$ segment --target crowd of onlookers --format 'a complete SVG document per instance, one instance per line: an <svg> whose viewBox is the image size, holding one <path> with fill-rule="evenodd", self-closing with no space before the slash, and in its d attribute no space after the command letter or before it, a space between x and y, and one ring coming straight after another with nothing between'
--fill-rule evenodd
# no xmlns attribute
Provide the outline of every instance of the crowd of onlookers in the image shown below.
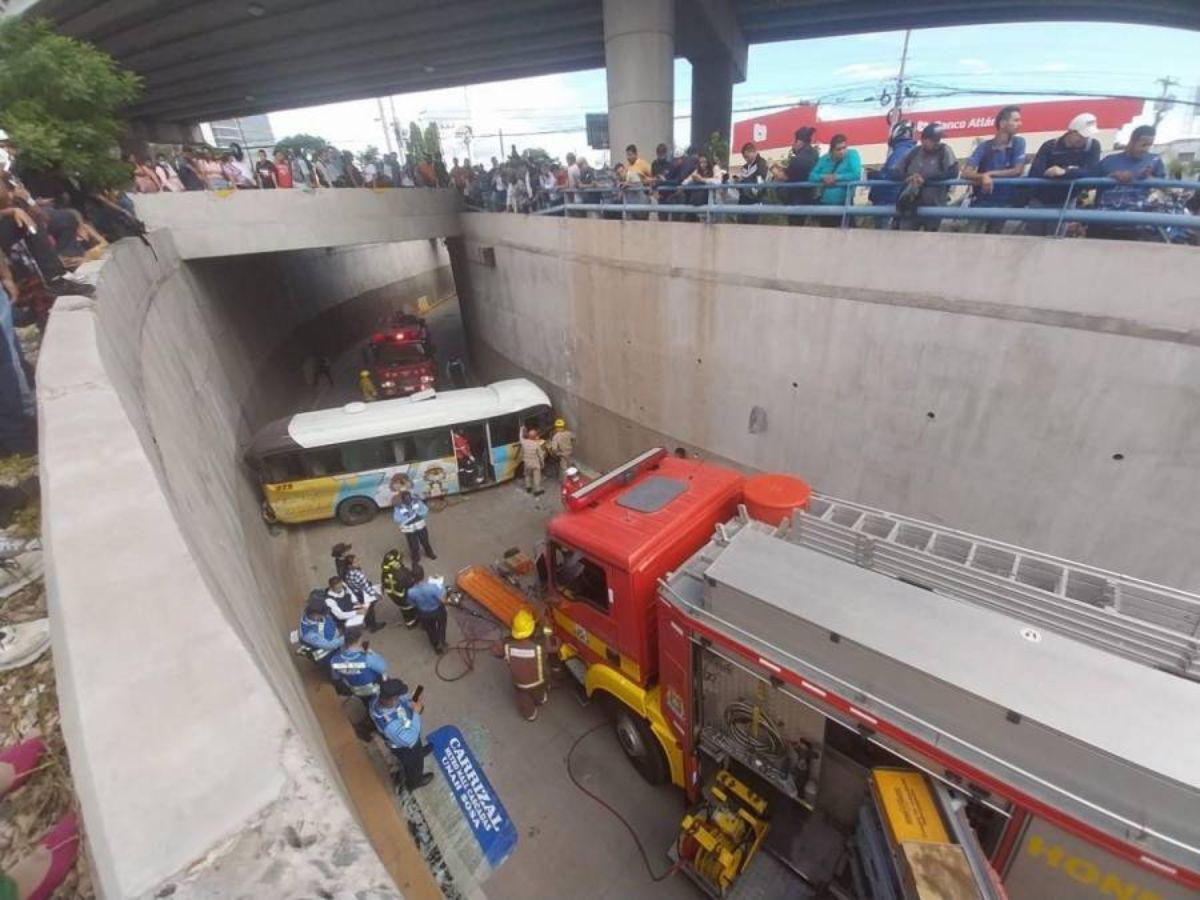
<svg viewBox="0 0 1200 900"><path fill-rule="evenodd" d="M129 153L127 160L133 168L133 191L140 193L249 189L279 189L421 187L447 187L451 179L439 157L425 157L418 161L399 162L397 153L389 152L378 158L356 159L353 153L328 146L318 150L276 148L270 153L260 148L252 157L235 144L223 152L200 146L182 146L170 155L159 151L152 160Z"/></svg>
<svg viewBox="0 0 1200 900"><path fill-rule="evenodd" d="M770 163L749 141L741 147L743 166L731 173L693 147L671 153L664 143L657 146L655 159L647 165L634 145L626 147L626 162L599 173L569 155L562 195L576 204L621 204L627 208L616 212L606 206L603 216L695 220L701 212L678 211L677 207L737 206L736 221L805 224L834 227L870 220L877 227L905 230L938 230L950 224L930 209L954 205L996 210L1020 208L1060 210L1065 206L1110 211L1194 214L1200 211L1200 190L1141 186L1139 182L1168 177L1162 158L1151 151L1155 138L1154 126L1136 126L1124 148L1102 156L1095 115L1076 115L1059 137L1046 141L1029 160L1021 131L1020 107L1007 105L995 115L995 136L978 144L968 158L960 161L937 122L924 126L918 135L910 121L900 121L890 129L887 159L880 168L868 171L843 134L833 134L822 153L813 127L798 128L788 158ZM1019 223L998 212L994 216L970 218L963 223L966 230L998 233L1019 227L1031 234L1063 233L1116 238L1163 238L1165 229L1117 224L1061 225L1056 217ZM770 206L828 207L828 213L811 215L771 214ZM844 210L864 206L888 207L887 214L860 218ZM1111 179L1112 184L1071 186L1071 182L1091 178ZM1185 239L1194 231L1166 228L1166 237ZM1010 183L1016 178L1039 179L1046 183ZM725 213L706 213L716 221L732 217ZM656 212L653 206L673 206L675 210Z"/></svg>
<svg viewBox="0 0 1200 900"><path fill-rule="evenodd" d="M978 144L968 158L960 161L937 122L924 126L918 134L910 121L900 121L890 129L886 162L869 170L843 134L833 134L822 152L814 127L799 128L787 159L769 161L751 142L741 146L742 164L727 170L714 152L694 147L672 149L661 143L648 163L633 144L625 148L625 162L593 168L585 157L569 153L562 165L539 151L490 160L490 167L455 158L448 168L437 155L401 162L395 152L368 161L329 146L316 152L276 148L272 156L260 149L252 160L236 146L220 155L206 148L181 149L171 160L160 153L154 162L133 158L135 189L142 192L193 190L347 187L453 187L474 209L526 213L572 204L570 214L642 219L708 220L849 226L869 221L876 227L932 231L951 225L929 209L954 205L997 210L1016 208L1059 210L1077 206L1106 210L1195 214L1199 200L1195 191L1138 186L1137 182L1167 177L1162 159L1151 150L1156 130L1148 124L1134 128L1125 147L1102 157L1096 117L1086 112L1075 117L1059 137L1047 141L1030 157L1021 134L1021 108L1012 104L997 111L994 137ZM1164 237L1162 228L1091 224L1088 228L1047 218L1019 223L998 215L968 219L966 230L996 232L1020 228L1031 234L1063 233L1110 237ZM827 215L773 214L771 206L812 206L829 208ZM842 213L846 207L889 207L889 213L870 217ZM1071 187L1072 181L1094 177L1113 179L1111 185ZM705 211L709 205L742 208L738 213ZM1053 184L1007 183L1020 177L1042 179ZM580 204L604 206L592 213ZM1173 238L1191 234L1181 227Z"/></svg>
<svg viewBox="0 0 1200 900"><path fill-rule="evenodd" d="M74 279L72 272L85 262L98 257L109 242L145 233L128 197L122 191L90 191L63 175L26 166L19 147L0 130L0 452L32 452L36 445L33 371L24 354L17 334L30 326L43 327L56 298L65 295L89 295L94 291L86 282Z"/></svg>

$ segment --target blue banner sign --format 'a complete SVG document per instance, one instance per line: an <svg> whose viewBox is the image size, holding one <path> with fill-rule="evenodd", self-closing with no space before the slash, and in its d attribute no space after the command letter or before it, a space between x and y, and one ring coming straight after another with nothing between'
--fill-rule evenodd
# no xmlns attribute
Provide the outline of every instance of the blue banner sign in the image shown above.
<svg viewBox="0 0 1200 900"><path fill-rule="evenodd" d="M427 740L433 747L438 764L487 861L494 870L511 854L517 843L517 830L458 728L448 724L429 733Z"/></svg>

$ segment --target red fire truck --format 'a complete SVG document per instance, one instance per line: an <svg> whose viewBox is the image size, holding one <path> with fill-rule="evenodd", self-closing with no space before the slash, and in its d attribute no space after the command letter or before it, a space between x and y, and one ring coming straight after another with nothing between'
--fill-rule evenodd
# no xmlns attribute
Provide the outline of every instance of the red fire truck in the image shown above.
<svg viewBox="0 0 1200 900"><path fill-rule="evenodd" d="M383 328L372 335L367 350L367 362L373 382L381 398L401 397L434 387L436 380L436 362L429 332L424 320L410 314L398 314Z"/></svg>
<svg viewBox="0 0 1200 900"><path fill-rule="evenodd" d="M1200 597L814 493L800 509L749 516L759 479L654 449L575 491L572 506L549 524L545 561L553 629L563 642L563 657L590 697L608 703L622 748L648 781L673 781L693 803L673 849L680 868L713 896L980 897L1159 900L1200 897L1200 659L1197 637Z"/></svg>

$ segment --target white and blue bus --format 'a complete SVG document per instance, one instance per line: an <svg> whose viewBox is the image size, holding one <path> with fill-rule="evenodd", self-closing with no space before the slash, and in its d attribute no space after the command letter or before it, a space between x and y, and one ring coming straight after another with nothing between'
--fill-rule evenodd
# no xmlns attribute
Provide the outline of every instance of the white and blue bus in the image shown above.
<svg viewBox="0 0 1200 900"><path fill-rule="evenodd" d="M519 440L524 428L533 426L545 430L551 421L550 400L543 391L527 379L511 379L481 387L435 393L430 390L402 398L367 403L353 402L339 408L300 413L271 423L258 432L243 455L262 485L264 515L271 522L296 523L335 517L351 526L371 520L379 509L390 507L397 491L408 488L424 498L435 498L513 479L519 467Z"/></svg>

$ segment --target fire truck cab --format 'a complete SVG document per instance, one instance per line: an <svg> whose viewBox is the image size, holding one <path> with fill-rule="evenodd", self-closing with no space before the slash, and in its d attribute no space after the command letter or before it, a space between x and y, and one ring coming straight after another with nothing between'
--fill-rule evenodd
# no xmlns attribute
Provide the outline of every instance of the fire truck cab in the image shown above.
<svg viewBox="0 0 1200 900"><path fill-rule="evenodd" d="M383 328L373 334L366 349L367 364L374 384L381 398L403 397L435 386L437 372L435 356L428 329L424 320L410 314L398 314Z"/></svg>
<svg viewBox="0 0 1200 900"><path fill-rule="evenodd" d="M953 897L1172 900L1200 896L1200 688L1200 597L820 495L777 526L752 520L743 505L744 475L650 450L575 492L572 508L550 522L546 557L551 617L568 667L591 695L609 703L621 747L648 781L672 780L693 803L671 852L677 866L711 896Z"/></svg>

